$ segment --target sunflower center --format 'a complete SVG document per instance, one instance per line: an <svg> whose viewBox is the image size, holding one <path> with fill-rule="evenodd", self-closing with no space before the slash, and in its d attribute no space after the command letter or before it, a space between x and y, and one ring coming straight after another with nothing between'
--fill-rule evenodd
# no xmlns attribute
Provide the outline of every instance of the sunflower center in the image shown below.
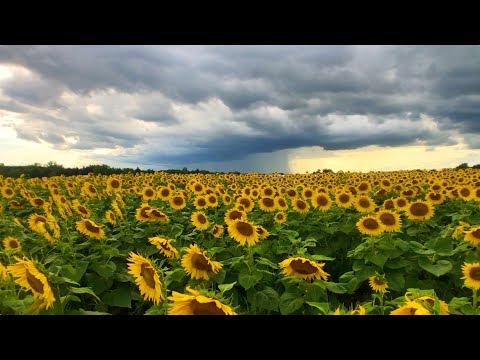
<svg viewBox="0 0 480 360"><path fill-rule="evenodd" d="M468 197L470 194L470 190L466 188L464 188L460 190L460 194L465 197Z"/></svg>
<svg viewBox="0 0 480 360"><path fill-rule="evenodd" d="M348 203L349 199L350 201L350 196L346 194L341 194L339 197L339 201L342 203Z"/></svg>
<svg viewBox="0 0 480 360"><path fill-rule="evenodd" d="M287 205L284 199L280 199L279 198L278 203L280 206L281 207L285 207Z"/></svg>
<svg viewBox="0 0 480 360"><path fill-rule="evenodd" d="M239 211L235 210L229 213L229 218L232 220L241 219L242 217L242 213Z"/></svg>
<svg viewBox="0 0 480 360"><path fill-rule="evenodd" d="M18 244L17 241L13 240L10 240L9 242L9 246L12 248L18 248Z"/></svg>
<svg viewBox="0 0 480 360"><path fill-rule="evenodd" d="M361 191L366 191L368 189L368 185L364 183L363 183L357 188Z"/></svg>
<svg viewBox="0 0 480 360"><path fill-rule="evenodd" d="M154 270L147 265L146 264L142 264L141 267L140 275L141 275L147 285L148 286L153 289L155 289L155 283L154 274Z"/></svg>
<svg viewBox="0 0 480 360"><path fill-rule="evenodd" d="M221 309L217 307L214 301L206 303L200 303L196 299L192 300L190 304L192 311L193 315L225 315L225 312Z"/></svg>
<svg viewBox="0 0 480 360"><path fill-rule="evenodd" d="M202 207L206 205L206 203L205 199L201 198L199 200L198 198L197 204Z"/></svg>
<svg viewBox="0 0 480 360"><path fill-rule="evenodd" d="M480 267L472 267L470 270L469 274L470 278L471 278L477 281L480 281Z"/></svg>
<svg viewBox="0 0 480 360"><path fill-rule="evenodd" d="M293 260L290 264L291 268L296 272L303 275L307 275L312 274L318 271L319 270L308 261L304 262L302 262L302 260Z"/></svg>
<svg viewBox="0 0 480 360"><path fill-rule="evenodd" d="M192 255L191 260L193 267L199 270L206 271L208 271L212 269L212 268L205 256L202 254L198 254L196 253Z"/></svg>
<svg viewBox="0 0 480 360"><path fill-rule="evenodd" d="M42 199L35 199L34 202L36 205L41 206L45 203L44 202Z"/></svg>
<svg viewBox="0 0 480 360"><path fill-rule="evenodd" d="M270 198L264 198L263 200L262 198L262 203L267 207L274 207L274 200Z"/></svg>
<svg viewBox="0 0 480 360"><path fill-rule="evenodd" d="M111 183L111 187L116 188L117 188L121 185L120 184L118 180L112 180Z"/></svg>
<svg viewBox="0 0 480 360"><path fill-rule="evenodd" d="M89 221L86 221L85 224L85 228L89 231L94 233L98 233L100 232L100 228L94 225Z"/></svg>
<svg viewBox="0 0 480 360"><path fill-rule="evenodd" d="M317 197L316 201L319 206L326 206L328 204L328 200L324 197L326 196L320 196L318 197Z"/></svg>
<svg viewBox="0 0 480 360"><path fill-rule="evenodd" d="M149 217L146 213L147 211L151 209L151 207L145 207L141 209L140 214L143 218L147 218Z"/></svg>
<svg viewBox="0 0 480 360"><path fill-rule="evenodd" d="M89 191L92 193L96 193L96 190L93 185L89 185Z"/></svg>
<svg viewBox="0 0 480 360"><path fill-rule="evenodd" d="M376 285L381 286L385 284L386 282L386 280L384 279L379 278L375 277L373 280Z"/></svg>
<svg viewBox="0 0 480 360"><path fill-rule="evenodd" d="M359 206L362 208L369 208L370 204L370 203L367 199L363 198L362 197L359 201Z"/></svg>
<svg viewBox="0 0 480 360"><path fill-rule="evenodd" d="M411 213L415 216L424 216L428 214L429 210L428 206L422 203L414 203L410 208Z"/></svg>
<svg viewBox="0 0 480 360"><path fill-rule="evenodd" d="M12 195L13 193L14 192L10 189L6 189L6 194L8 195Z"/></svg>
<svg viewBox="0 0 480 360"><path fill-rule="evenodd" d="M211 204L215 204L217 202L217 198L214 196L210 196L209 195L208 200Z"/></svg>
<svg viewBox="0 0 480 360"><path fill-rule="evenodd" d="M279 220L283 220L284 217L283 214L277 214L276 218Z"/></svg>
<svg viewBox="0 0 480 360"><path fill-rule="evenodd" d="M215 226L213 232L214 236L215 235L220 231L220 227L216 225Z"/></svg>
<svg viewBox="0 0 480 360"><path fill-rule="evenodd" d="M60 200L63 204L65 204L67 200L65 199L67 198L61 197Z"/></svg>
<svg viewBox="0 0 480 360"><path fill-rule="evenodd" d="M288 196L293 197L297 194L296 193L294 190L288 190L287 193Z"/></svg>
<svg viewBox="0 0 480 360"><path fill-rule="evenodd" d="M376 220L371 218L368 218L363 221L363 223L364 227L370 230L375 230L379 228L379 224Z"/></svg>
<svg viewBox="0 0 480 360"><path fill-rule="evenodd" d="M153 190L149 189L148 188L145 192L145 195L148 197L152 197L154 194Z"/></svg>
<svg viewBox="0 0 480 360"><path fill-rule="evenodd" d="M411 196L413 195L413 191L409 189L410 190L406 190L402 193L406 196Z"/></svg>
<svg viewBox="0 0 480 360"><path fill-rule="evenodd" d="M152 215L157 218L159 218L164 217L164 213L163 215L159 210L156 209L154 209L150 211L150 215Z"/></svg>
<svg viewBox="0 0 480 360"><path fill-rule="evenodd" d="M313 195L312 191L308 190L306 190L304 194L305 197L309 198L313 196Z"/></svg>
<svg viewBox="0 0 480 360"><path fill-rule="evenodd" d="M399 199L397 202L397 206L400 207L405 207L406 205L406 201L403 199Z"/></svg>
<svg viewBox="0 0 480 360"><path fill-rule="evenodd" d="M432 200L436 201L441 199L441 195L439 194L430 194L429 196L431 200Z"/></svg>
<svg viewBox="0 0 480 360"><path fill-rule="evenodd" d="M386 210L394 208L394 204L392 200L387 200L384 205L385 209L388 209Z"/></svg>
<svg viewBox="0 0 480 360"><path fill-rule="evenodd" d="M168 189L162 189L161 191L161 195L164 197L168 197L170 193L170 190Z"/></svg>
<svg viewBox="0 0 480 360"><path fill-rule="evenodd" d="M296 204L298 208L302 210L306 209L307 206L306 203L300 200L297 200Z"/></svg>
<svg viewBox="0 0 480 360"><path fill-rule="evenodd" d="M384 180L383 179L382 184L387 187L391 185L391 184L388 180Z"/></svg>
<svg viewBox="0 0 480 360"><path fill-rule="evenodd" d="M247 208L249 207L251 203L249 202L251 201L246 198L242 198L240 201L240 205L241 204Z"/></svg>
<svg viewBox="0 0 480 360"><path fill-rule="evenodd" d="M35 224L38 224L40 222L46 223L47 222L46 218L45 218L42 216L37 216L35 220Z"/></svg>
<svg viewBox="0 0 480 360"><path fill-rule="evenodd" d="M477 229L471 232L471 233L475 238L480 239L480 229Z"/></svg>
<svg viewBox="0 0 480 360"><path fill-rule="evenodd" d="M207 221L206 217L202 214L198 214L197 217L197 221L202 224L205 224Z"/></svg>
<svg viewBox="0 0 480 360"><path fill-rule="evenodd" d="M264 190L264 194L267 196L269 196L273 194L273 190L268 188Z"/></svg>
<svg viewBox="0 0 480 360"><path fill-rule="evenodd" d="M250 223L245 222L241 221L236 224L236 228L238 232L242 235L247 236L251 236L254 232L254 230Z"/></svg>
<svg viewBox="0 0 480 360"><path fill-rule="evenodd" d="M176 197L174 197L173 202L175 205L179 206L183 204L183 198L178 196Z"/></svg>
<svg viewBox="0 0 480 360"><path fill-rule="evenodd" d="M88 214L88 211L84 208L86 207L81 206L77 206L79 207L77 208L80 213L84 214Z"/></svg>
<svg viewBox="0 0 480 360"><path fill-rule="evenodd" d="M440 190L441 187L438 185L434 185L433 187L432 185L432 190L436 191Z"/></svg>
<svg viewBox="0 0 480 360"><path fill-rule="evenodd" d="M257 233L261 235L264 234L264 230L260 227L257 227L256 229Z"/></svg>
<svg viewBox="0 0 480 360"><path fill-rule="evenodd" d="M382 213L379 218L380 218L380 220L384 225L391 226L396 224L396 221L395 216L389 213Z"/></svg>
<svg viewBox="0 0 480 360"><path fill-rule="evenodd" d="M42 282L33 275L27 270L26 271L26 277L27 281L32 288L38 293L43 294L44 292L44 286Z"/></svg>
<svg viewBox="0 0 480 360"><path fill-rule="evenodd" d="M195 185L194 189L196 193L197 192L201 192L203 189L204 188L200 185Z"/></svg>

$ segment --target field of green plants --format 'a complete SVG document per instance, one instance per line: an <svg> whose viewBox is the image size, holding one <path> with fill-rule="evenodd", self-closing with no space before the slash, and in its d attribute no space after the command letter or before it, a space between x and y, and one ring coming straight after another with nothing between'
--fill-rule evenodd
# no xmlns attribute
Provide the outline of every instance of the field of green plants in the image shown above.
<svg viewBox="0 0 480 360"><path fill-rule="evenodd" d="M274 315L415 315L479 314L476 294L480 286L480 170L468 168L437 171L351 172L305 174L168 174L160 171L153 174L97 175L25 179L0 177L0 314L29 314L236 315L251 314Z"/></svg>

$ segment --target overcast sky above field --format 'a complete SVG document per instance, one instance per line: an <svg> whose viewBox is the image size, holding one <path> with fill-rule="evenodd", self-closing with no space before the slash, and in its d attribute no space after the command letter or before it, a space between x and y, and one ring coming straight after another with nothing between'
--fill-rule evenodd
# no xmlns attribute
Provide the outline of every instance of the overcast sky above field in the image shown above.
<svg viewBox="0 0 480 360"><path fill-rule="evenodd" d="M187 167L221 171L302 172L325 168L360 171L451 167L467 161L470 165L480 163L480 46L0 46L0 162L8 165L55 161L66 166L81 166L93 163L104 163L114 166L162 169Z"/></svg>

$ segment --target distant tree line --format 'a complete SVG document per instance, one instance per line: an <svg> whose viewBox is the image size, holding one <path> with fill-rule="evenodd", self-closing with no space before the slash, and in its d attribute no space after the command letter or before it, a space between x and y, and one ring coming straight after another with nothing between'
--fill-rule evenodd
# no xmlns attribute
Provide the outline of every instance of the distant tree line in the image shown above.
<svg viewBox="0 0 480 360"><path fill-rule="evenodd" d="M33 165L19 166L7 166L0 162L0 174L5 177L18 178L23 174L25 178L38 178L64 175L67 176L82 175L86 175L90 173L107 175L120 174L153 173L157 170L152 169L144 170L138 168L115 168L105 164L99 165L90 165L79 168L80 167L68 168L53 161L49 161L45 166L35 162ZM185 166L181 169L176 169L160 170L167 173L176 174L209 174L213 172L205 170L188 170ZM240 174L240 172L232 172L235 174Z"/></svg>

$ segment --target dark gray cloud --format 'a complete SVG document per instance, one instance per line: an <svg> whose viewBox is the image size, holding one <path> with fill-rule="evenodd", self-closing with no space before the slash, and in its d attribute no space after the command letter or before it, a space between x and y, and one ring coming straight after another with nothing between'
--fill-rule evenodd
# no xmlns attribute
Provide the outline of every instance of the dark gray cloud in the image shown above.
<svg viewBox="0 0 480 360"><path fill-rule="evenodd" d="M135 161L140 164L158 164L181 165L212 162L225 165L228 161L250 159L258 154L310 146L319 146L327 150L352 149L369 145L396 146L411 144L441 145L454 144L463 136L467 145L477 149L480 129L480 47L476 46L0 46L0 65L15 65L28 69L0 82L0 109L21 113L23 121L14 125L19 137L33 141L45 141L60 149L124 148L124 161Z"/></svg>

